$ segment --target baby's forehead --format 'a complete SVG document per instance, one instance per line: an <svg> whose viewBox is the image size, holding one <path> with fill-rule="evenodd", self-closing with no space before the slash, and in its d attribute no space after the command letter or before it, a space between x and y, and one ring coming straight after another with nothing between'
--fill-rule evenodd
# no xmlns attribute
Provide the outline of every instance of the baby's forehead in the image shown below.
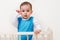
<svg viewBox="0 0 60 40"><path fill-rule="evenodd" d="M20 10L31 10L31 8L27 6L24 6L23 8L22 6Z"/></svg>
<svg viewBox="0 0 60 40"><path fill-rule="evenodd" d="M28 4L24 4L26 5L23 5L19 8L22 9L32 9L30 5Z"/></svg>

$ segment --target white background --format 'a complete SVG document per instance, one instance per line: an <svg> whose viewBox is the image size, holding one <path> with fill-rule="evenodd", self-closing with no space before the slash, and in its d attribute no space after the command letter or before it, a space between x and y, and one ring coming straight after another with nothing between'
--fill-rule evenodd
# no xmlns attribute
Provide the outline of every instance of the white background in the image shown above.
<svg viewBox="0 0 60 40"><path fill-rule="evenodd" d="M39 18L40 22L42 25L43 27L43 25L47 27L50 27L52 29L53 33L53 39L56 40L60 40L60 1L58 0L27 0L32 3L33 7L33 15L38 18ZM16 10L17 9L19 9L19 6L21 2L26 1L24 0L0 0L0 31L1 33L12 32L16 32L16 28L12 25L11 20L11 18L14 18L12 17L17 15Z"/></svg>

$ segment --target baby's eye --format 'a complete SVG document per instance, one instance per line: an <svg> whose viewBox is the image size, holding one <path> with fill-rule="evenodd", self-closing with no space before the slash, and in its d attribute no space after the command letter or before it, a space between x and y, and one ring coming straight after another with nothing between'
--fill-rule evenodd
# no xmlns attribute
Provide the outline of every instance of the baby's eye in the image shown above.
<svg viewBox="0 0 60 40"><path fill-rule="evenodd" d="M29 10L26 11L29 12Z"/></svg>
<svg viewBox="0 0 60 40"><path fill-rule="evenodd" d="M23 9L22 12L25 12Z"/></svg>

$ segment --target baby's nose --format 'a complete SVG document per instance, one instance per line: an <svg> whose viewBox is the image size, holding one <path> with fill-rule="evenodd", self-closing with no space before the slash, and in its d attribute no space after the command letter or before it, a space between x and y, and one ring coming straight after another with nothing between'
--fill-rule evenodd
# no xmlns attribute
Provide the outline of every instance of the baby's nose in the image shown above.
<svg viewBox="0 0 60 40"><path fill-rule="evenodd" d="M25 13L26 14L27 14L26 10Z"/></svg>

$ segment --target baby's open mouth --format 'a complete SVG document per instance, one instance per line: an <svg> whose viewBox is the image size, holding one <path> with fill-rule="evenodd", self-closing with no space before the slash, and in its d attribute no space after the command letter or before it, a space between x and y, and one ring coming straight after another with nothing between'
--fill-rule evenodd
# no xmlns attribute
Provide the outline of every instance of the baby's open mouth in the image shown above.
<svg viewBox="0 0 60 40"><path fill-rule="evenodd" d="M26 17L27 17L27 15L23 15Z"/></svg>

